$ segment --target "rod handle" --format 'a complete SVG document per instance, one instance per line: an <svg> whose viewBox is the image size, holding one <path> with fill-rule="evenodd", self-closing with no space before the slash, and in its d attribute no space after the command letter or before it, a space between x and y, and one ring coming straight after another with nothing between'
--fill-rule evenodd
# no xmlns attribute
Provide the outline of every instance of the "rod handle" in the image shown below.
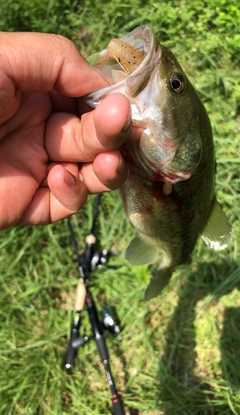
<svg viewBox="0 0 240 415"><path fill-rule="evenodd" d="M88 337L86 336L77 336L75 332L73 331L72 337L69 344L65 357L64 364L65 369L70 373L72 371L74 364L74 360L76 356L77 350L79 347L83 347L88 340Z"/></svg>
<svg viewBox="0 0 240 415"><path fill-rule="evenodd" d="M75 304L75 308L76 312L79 312L83 310L85 302L86 292L86 288L84 284L82 279L79 279L79 282L77 286L76 293Z"/></svg>
<svg viewBox="0 0 240 415"><path fill-rule="evenodd" d="M116 394L112 396L112 400L113 412L114 415L125 415L124 407L119 395L117 394Z"/></svg>
<svg viewBox="0 0 240 415"><path fill-rule="evenodd" d="M73 347L72 344L69 344L64 361L64 365L65 369L69 372L73 369L74 363L73 364L76 354L76 348Z"/></svg>

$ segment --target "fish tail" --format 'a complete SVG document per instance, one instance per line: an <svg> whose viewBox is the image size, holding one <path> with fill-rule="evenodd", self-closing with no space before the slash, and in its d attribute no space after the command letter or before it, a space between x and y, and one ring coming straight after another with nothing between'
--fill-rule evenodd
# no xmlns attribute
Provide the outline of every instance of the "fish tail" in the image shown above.
<svg viewBox="0 0 240 415"><path fill-rule="evenodd" d="M145 292L144 300L149 300L159 295L168 283L172 275L173 269L172 267L160 267L155 273L152 278Z"/></svg>

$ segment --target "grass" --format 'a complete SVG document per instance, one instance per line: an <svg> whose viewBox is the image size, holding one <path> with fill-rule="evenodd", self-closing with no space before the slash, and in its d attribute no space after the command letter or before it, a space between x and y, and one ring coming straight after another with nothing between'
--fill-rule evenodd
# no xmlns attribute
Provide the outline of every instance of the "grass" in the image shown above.
<svg viewBox="0 0 240 415"><path fill-rule="evenodd" d="M121 36L140 24L151 24L160 40L174 51L203 99L211 119L216 147L217 167L216 194L233 227L233 243L226 251L215 253L210 251L200 239L194 251L192 264L186 269L177 271L161 296L148 303L143 302L143 293L152 272L147 267L129 268L123 262L123 252L134 232L124 215L118 195L114 193L104 195L98 221L98 236L101 247L117 249L121 253L110 262L117 266L116 270L97 270L92 277L92 290L100 308L108 303L115 304L121 321L122 332L115 338L107 337L114 377L124 400L127 415L227 415L240 413L240 297L239 293L240 281L240 223L239 216L240 194L239 156L240 146L240 88L239 59L240 37L239 33L240 15L238 0L146 1L141 0L106 2L88 0L78 1L29 0L1 1L0 30L31 30L60 33L72 39L85 56L101 50L112 37ZM94 342L90 341L79 352L74 373L71 377L61 369L69 335L72 313L72 306L78 275L66 221L47 227L15 228L0 232L1 287L0 292L0 413L5 415L78 415L106 415L111 413L109 389ZM73 221L80 247L84 247L84 239L90 228L94 201L93 196ZM90 336L91 331L86 312L82 314L83 332Z"/></svg>

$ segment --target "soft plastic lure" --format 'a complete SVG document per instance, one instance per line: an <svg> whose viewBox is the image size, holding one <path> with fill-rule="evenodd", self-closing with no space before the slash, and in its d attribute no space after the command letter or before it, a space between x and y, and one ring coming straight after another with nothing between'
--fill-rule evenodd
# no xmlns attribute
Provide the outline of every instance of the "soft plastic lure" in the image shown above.
<svg viewBox="0 0 240 415"><path fill-rule="evenodd" d="M144 58L143 57L139 52L127 43L120 39L112 39L108 45L107 47L107 51L110 57L117 61L127 75L129 75L133 73L136 68L140 65Z"/></svg>

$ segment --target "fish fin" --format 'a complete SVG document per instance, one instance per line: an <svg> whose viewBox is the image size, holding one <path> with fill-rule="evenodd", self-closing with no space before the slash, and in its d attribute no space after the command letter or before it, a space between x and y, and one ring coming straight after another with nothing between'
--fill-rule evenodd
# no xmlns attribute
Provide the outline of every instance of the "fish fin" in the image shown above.
<svg viewBox="0 0 240 415"><path fill-rule="evenodd" d="M156 261L159 255L159 253L155 247L151 244L138 235L136 235L130 243L127 248L125 252L125 261L126 261L128 265L135 266L150 264Z"/></svg>
<svg viewBox="0 0 240 415"><path fill-rule="evenodd" d="M207 245L216 250L221 250L225 249L228 245L231 239L231 227L228 220L217 201L215 201L212 208L211 212L205 224L204 228L202 232L202 238Z"/></svg>
<svg viewBox="0 0 240 415"><path fill-rule="evenodd" d="M173 269L170 267L163 268L161 266L155 273L152 278L145 292L144 298L145 300L149 300L159 295L168 283L172 275Z"/></svg>

